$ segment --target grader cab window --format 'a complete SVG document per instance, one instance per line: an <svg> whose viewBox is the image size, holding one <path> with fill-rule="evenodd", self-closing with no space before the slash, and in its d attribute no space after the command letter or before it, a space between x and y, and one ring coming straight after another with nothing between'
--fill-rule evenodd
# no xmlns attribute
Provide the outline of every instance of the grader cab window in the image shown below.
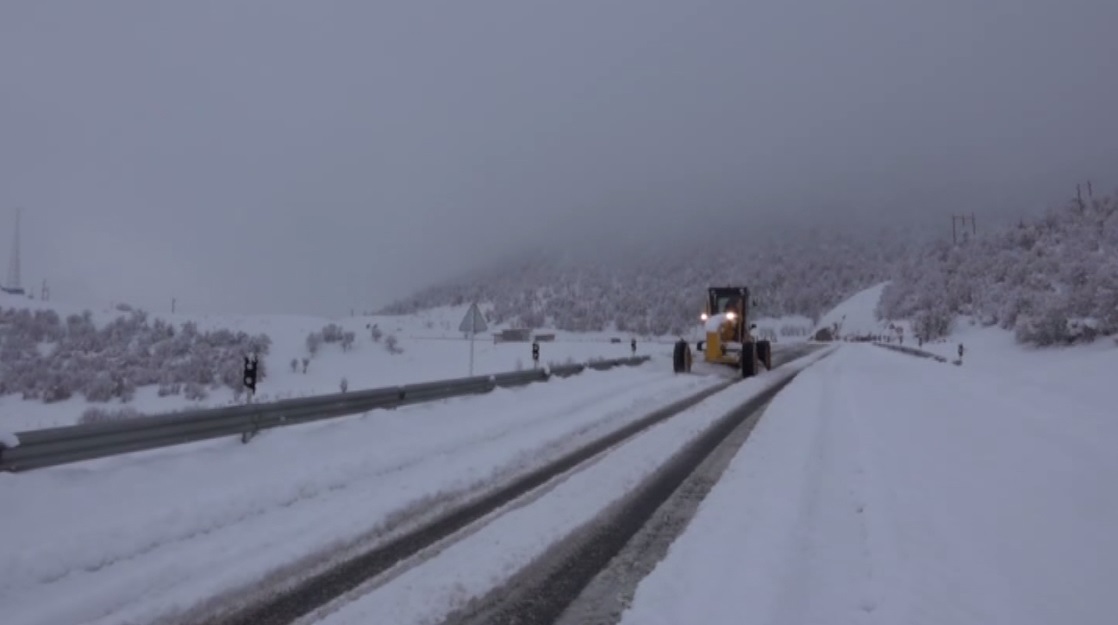
<svg viewBox="0 0 1118 625"><path fill-rule="evenodd" d="M712 314L721 314L732 311L737 314L742 314L742 294L735 292L728 292L718 293L716 292L712 294L713 305Z"/></svg>

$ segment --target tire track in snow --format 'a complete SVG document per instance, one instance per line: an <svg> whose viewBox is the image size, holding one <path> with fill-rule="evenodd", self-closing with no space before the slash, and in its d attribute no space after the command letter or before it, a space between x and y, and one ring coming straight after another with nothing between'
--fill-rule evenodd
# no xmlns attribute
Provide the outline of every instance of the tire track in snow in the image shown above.
<svg viewBox="0 0 1118 625"><path fill-rule="evenodd" d="M453 625L500 624L535 625L559 621L587 587L651 521L675 493L688 490L687 480L734 434L748 435L751 419L800 372L819 359L808 357L805 363L768 382L758 378L761 386L748 394L726 391L741 398L725 405L705 427L665 461L660 460L658 468L621 498L566 537L554 543L541 555L507 581L453 614L444 623ZM600 612L574 605L572 619L581 623L579 612L590 615L591 622L609 622L609 606ZM666 427L685 421L682 417L660 427ZM613 460L623 449L605 461ZM642 569L639 565L634 573L639 574ZM704 622L700 619L685 622Z"/></svg>
<svg viewBox="0 0 1118 625"><path fill-rule="evenodd" d="M864 472L859 446L847 412L837 405L840 367L832 361L820 364L803 383L813 385L816 406L802 413L801 432L811 438L806 450L807 459L800 484L788 484L797 502L795 517L788 529L792 537L791 566L781 578L775 610L782 622L864 623L870 621L879 603L872 591L874 568L870 531L866 518L869 513L863 477Z"/></svg>
<svg viewBox="0 0 1118 625"><path fill-rule="evenodd" d="M427 524L312 577L295 587L235 614L222 616L216 621L225 624L265 625L290 623L371 581L376 582L380 576L396 567L409 565L407 561L480 520L528 495L557 477L598 457L606 450L667 419L725 388L728 384L722 383L711 387L662 408L552 462L521 475L510 483L501 485L478 499L451 510Z"/></svg>

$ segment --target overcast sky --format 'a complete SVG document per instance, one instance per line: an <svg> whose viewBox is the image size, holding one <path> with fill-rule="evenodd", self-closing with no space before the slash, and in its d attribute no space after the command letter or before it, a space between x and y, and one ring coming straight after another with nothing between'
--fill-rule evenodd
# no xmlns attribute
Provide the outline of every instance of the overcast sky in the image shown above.
<svg viewBox="0 0 1118 625"><path fill-rule="evenodd" d="M381 303L525 247L578 245L622 231L629 241L680 230L695 238L720 223L711 216L754 217L776 213L895 221L1020 205L1027 210L1071 195L1076 179L1118 182L1118 2L1109 0L843 0L470 2L225 0L179 2L4 0L0 6L0 258L6 268L13 209L24 206L24 285L49 279L56 297L80 302L125 300L162 311L176 295L183 310L341 314Z"/></svg>

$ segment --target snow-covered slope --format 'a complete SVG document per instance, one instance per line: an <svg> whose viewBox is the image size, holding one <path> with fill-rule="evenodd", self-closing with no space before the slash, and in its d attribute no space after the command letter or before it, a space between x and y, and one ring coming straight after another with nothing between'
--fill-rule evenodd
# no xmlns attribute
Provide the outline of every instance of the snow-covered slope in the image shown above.
<svg viewBox="0 0 1118 625"><path fill-rule="evenodd" d="M912 242L926 236L915 231L870 232L862 228L819 228L817 223L797 223L786 228L771 228L755 223L721 223L714 233L700 237L680 234L668 245L646 245L624 252L612 246L599 253L559 259L536 253L527 258L510 258L485 271L430 288L389 307L394 312L412 312L438 305L476 299L494 302L495 319L517 319L529 326L540 324L581 331L613 327L643 335L678 334L689 331L701 309L709 285L748 285L758 304L753 310L757 317L802 315L813 319L847 297L851 292L888 278L900 257L913 249Z"/></svg>
<svg viewBox="0 0 1118 625"><path fill-rule="evenodd" d="M889 323L877 319L876 309L884 290L888 283L884 282L854 294L823 315L815 329L839 327L839 336L882 335L887 333Z"/></svg>
<svg viewBox="0 0 1118 625"><path fill-rule="evenodd" d="M902 257L893 270L894 280L882 296L882 312L890 318L915 320L928 337L937 338L950 331L950 322L956 315L966 315L1015 332L1019 341L1040 345L1055 345L1091 339L1092 335L1118 335L1118 195L1088 198L1082 203L1072 201L1049 210L1042 218L1020 222L1013 227L990 231L955 246L948 240L923 248L918 247Z"/></svg>

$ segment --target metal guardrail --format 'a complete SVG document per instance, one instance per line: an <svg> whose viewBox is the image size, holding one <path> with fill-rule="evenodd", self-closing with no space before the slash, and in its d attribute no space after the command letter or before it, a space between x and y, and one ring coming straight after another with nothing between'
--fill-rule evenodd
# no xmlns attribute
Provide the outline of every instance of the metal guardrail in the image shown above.
<svg viewBox="0 0 1118 625"><path fill-rule="evenodd" d="M907 346L897 345L879 342L874 342L874 345L902 353L917 357L936 360L938 362L946 363L950 360L944 356ZM957 365L961 364L961 360L950 361Z"/></svg>
<svg viewBox="0 0 1118 625"><path fill-rule="evenodd" d="M620 366L635 366L648 360L649 356L642 356L447 380L212 409L203 409L125 420L42 429L17 433L19 445L11 448L0 447L0 471L22 471L227 436L240 435L245 443L261 430L363 413L376 408L387 409L436 400L489 392L499 387L507 388L545 381L554 376L566 378L581 373L587 368L605 370Z"/></svg>

